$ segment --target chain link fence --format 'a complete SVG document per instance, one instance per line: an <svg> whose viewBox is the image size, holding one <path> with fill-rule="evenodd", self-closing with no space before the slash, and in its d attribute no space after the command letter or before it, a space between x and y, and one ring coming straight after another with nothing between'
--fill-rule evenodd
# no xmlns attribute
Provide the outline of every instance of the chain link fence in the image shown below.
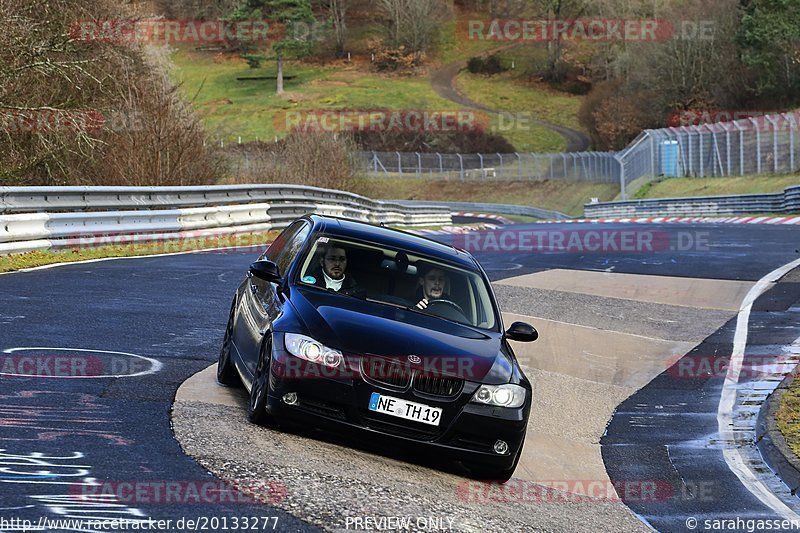
<svg viewBox="0 0 800 533"><path fill-rule="evenodd" d="M468 180L527 180L550 179L617 183L620 175L619 163L612 152L596 152L541 154L530 153L492 154L456 154L389 152L361 152L358 156L360 167L370 176L406 178L429 178Z"/></svg>
<svg viewBox="0 0 800 533"><path fill-rule="evenodd" d="M619 152L590 152L547 154L524 153L502 154L455 154L388 152L362 152L356 157L361 168L368 176L406 178L433 178L467 180L523 180L556 179L619 184L622 198L627 198L627 188L635 179L652 177L706 177L793 173L800 167L798 126L800 111L796 111L727 122L645 130L626 148Z"/></svg>
<svg viewBox="0 0 800 533"><path fill-rule="evenodd" d="M640 177L711 177L793 173L798 170L798 122L800 111L762 116L732 121L643 131L626 149L616 155L621 164L620 185L624 199L627 185Z"/></svg>

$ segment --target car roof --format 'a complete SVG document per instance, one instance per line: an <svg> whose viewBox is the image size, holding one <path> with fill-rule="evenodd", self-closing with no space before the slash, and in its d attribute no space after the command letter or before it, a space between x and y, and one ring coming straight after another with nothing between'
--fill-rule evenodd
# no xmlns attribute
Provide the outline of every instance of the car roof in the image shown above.
<svg viewBox="0 0 800 533"><path fill-rule="evenodd" d="M472 268L476 266L476 262L472 255L464 251L428 238L400 230L337 217L317 215L310 215L306 217L314 223L313 231L345 238L350 238L387 246L418 252L419 254L456 263Z"/></svg>

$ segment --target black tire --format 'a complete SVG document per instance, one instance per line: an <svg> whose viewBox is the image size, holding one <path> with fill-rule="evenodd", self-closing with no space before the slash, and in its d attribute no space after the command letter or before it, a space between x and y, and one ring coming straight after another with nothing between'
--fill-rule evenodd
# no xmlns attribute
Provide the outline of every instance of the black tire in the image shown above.
<svg viewBox="0 0 800 533"><path fill-rule="evenodd" d="M234 301L226 328L220 353L218 358L217 373L217 381L221 384L228 386L241 386L241 381L234 365L231 359L232 339L233 329L233 322L235 310L235 301Z"/></svg>
<svg viewBox="0 0 800 533"><path fill-rule="evenodd" d="M271 343L268 339L263 345L257 365L249 397L247 415L250 422L263 426L272 425L273 421L272 417L267 413L266 408L269 389L269 382L271 355Z"/></svg>

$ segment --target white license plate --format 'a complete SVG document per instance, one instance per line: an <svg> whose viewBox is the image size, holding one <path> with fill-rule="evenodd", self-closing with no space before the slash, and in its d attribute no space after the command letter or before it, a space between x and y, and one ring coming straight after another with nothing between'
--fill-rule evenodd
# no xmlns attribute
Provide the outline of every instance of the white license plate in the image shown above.
<svg viewBox="0 0 800 533"><path fill-rule="evenodd" d="M398 398L388 396L373 392L369 404L369 410L401 418L431 425L438 426L441 420L442 409Z"/></svg>

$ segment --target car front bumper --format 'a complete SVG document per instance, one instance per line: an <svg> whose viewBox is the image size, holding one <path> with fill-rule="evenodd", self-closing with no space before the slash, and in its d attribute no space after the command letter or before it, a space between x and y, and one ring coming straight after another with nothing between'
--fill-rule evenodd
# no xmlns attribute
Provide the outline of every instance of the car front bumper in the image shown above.
<svg viewBox="0 0 800 533"><path fill-rule="evenodd" d="M458 398L443 400L407 391L391 390L364 380L358 372L352 372L345 376L330 377L323 372L300 375L285 370L298 359L284 350L281 341L273 344L270 384L267 409L277 420L301 423L342 433L393 445L403 441L411 446L406 448L439 454L443 457L482 467L500 470L511 468L515 463L524 441L531 399L530 394L521 408L503 408L468 402L478 385L467 382ZM440 426L430 426L381 413L372 412L368 408L370 395L374 392L442 408L443 414ZM508 452L501 454L496 453L493 448L497 440L507 442ZM289 392L297 394L297 403L290 405L281 399Z"/></svg>

